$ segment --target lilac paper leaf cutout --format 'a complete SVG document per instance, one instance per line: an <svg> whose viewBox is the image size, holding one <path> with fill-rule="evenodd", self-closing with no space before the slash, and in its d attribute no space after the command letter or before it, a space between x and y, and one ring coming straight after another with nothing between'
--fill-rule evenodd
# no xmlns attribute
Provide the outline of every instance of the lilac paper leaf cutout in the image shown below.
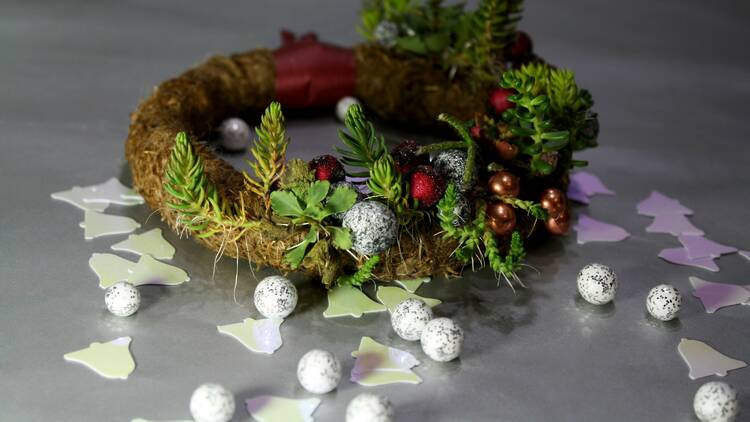
<svg viewBox="0 0 750 422"><path fill-rule="evenodd" d="M618 226L602 222L591 218L582 213L573 229L577 231L577 244L583 244L590 242L617 242L625 239L630 235L627 231Z"/></svg>
<svg viewBox="0 0 750 422"><path fill-rule="evenodd" d="M689 378L693 380L708 376L715 375L723 377L727 375L728 371L742 368L747 366L746 362L731 358L721 353L709 345L701 341L684 338L682 338L677 348L680 355L689 368Z"/></svg>
<svg viewBox="0 0 750 422"><path fill-rule="evenodd" d="M646 228L646 232L653 233L664 233L676 236L685 235L702 236L704 232L693 225L684 215L676 214L668 214L666 215L659 215L655 216L652 224Z"/></svg>
<svg viewBox="0 0 750 422"><path fill-rule="evenodd" d="M665 249L660 252L658 256L663 259L674 264L691 266L700 268L714 272L718 272L719 268L714 262L713 258L704 258L690 259L687 255L687 251L683 248L672 248L668 249Z"/></svg>
<svg viewBox="0 0 750 422"><path fill-rule="evenodd" d="M652 191L650 195L645 199L637 204L637 212L642 215L655 217L661 215L675 214L686 215L692 215L693 211L685 207L677 200L666 196L656 191Z"/></svg>
<svg viewBox="0 0 750 422"><path fill-rule="evenodd" d="M692 259L708 257L718 257L722 255L737 252L737 248L726 246L710 240L702 236L682 235L677 238L687 251L688 258Z"/></svg>
<svg viewBox="0 0 750 422"><path fill-rule="evenodd" d="M579 191L590 197L597 194L614 195L615 193L606 187L596 175L583 171L577 171L570 176L570 182L571 186L575 186Z"/></svg>
<svg viewBox="0 0 750 422"><path fill-rule="evenodd" d="M590 204L590 198L582 191L581 191L579 186L571 181L568 188L567 195L568 199L584 204Z"/></svg>
<svg viewBox="0 0 750 422"><path fill-rule="evenodd" d="M689 280L694 290L692 295L700 299L707 313L714 313L719 309L725 307L740 304L744 304L750 301L750 291L743 286L721 283L710 282L696 277L689 277Z"/></svg>

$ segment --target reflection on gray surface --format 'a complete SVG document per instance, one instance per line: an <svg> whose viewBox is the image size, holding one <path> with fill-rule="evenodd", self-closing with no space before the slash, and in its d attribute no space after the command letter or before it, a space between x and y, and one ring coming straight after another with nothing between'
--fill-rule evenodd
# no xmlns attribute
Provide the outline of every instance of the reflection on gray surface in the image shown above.
<svg viewBox="0 0 750 422"><path fill-rule="evenodd" d="M212 280L213 253L165 230L165 238L178 249L173 264L189 270L192 281L178 287L142 286L142 307L133 318L111 317L87 261L93 252L105 252L123 236L83 241L78 223L83 213L70 205L49 199L51 193L117 176L129 180L122 153L130 113L155 85L211 54L277 45L277 29L318 30L322 38L347 44L355 40L356 2L267 0L223 4L137 1L130 3L4 1L0 15L0 193L0 278L2 282L0 332L0 421L127 421L136 416L165 420L187 418L191 390L207 381L223 382L239 400L265 394L302 398L310 396L297 385L294 369L303 352L321 346L337 354L348 374L354 361L349 356L363 335L414 353L424 361L416 370L425 383L368 389L391 397L399 421L692 420L691 400L702 380L690 381L675 347L683 336L703 340L730 356L746 360L750 349L749 308L737 305L708 316L696 300L688 296L679 321L663 325L645 317L645 298L651 286L666 282L688 292L688 276L697 275L715 281L747 283L749 262L735 255L719 259L720 273L667 264L655 256L661 249L680 246L672 236L644 233L650 219L636 215L635 204L654 188L677 198L696 212L691 221L719 243L750 249L746 220L750 201L747 140L748 62L747 4L739 2L595 2L528 2L522 27L532 33L537 50L552 62L576 69L580 83L593 92L601 118L601 147L582 155L617 196L593 198L588 214L621 226L634 235L622 243L576 245L574 237L557 239L533 251L528 262L542 272L524 274L530 289L514 294L486 273L468 274L464 279L434 281L421 287L420 294L443 300L435 314L453 317L466 329L464 352L459 361L442 364L423 358L418 344L402 341L393 333L386 314L369 314L359 318L324 319L325 293L316 283L296 278L301 300L295 313L281 327L284 344L272 357L250 353L217 332L215 327L258 316L249 303L256 282L246 264L241 262L236 305L233 299L235 261L224 259ZM62 354L120 336L131 336L137 368L126 382L107 380L63 360ZM592 308L576 297L575 274L588 262L605 262L617 271L622 285L614 305ZM329 148L339 125L332 115L291 121L291 155L308 158ZM344 380L336 391L323 396L315 420L342 420L347 402L365 388ZM144 224L143 230L164 226L145 207L111 207L107 212L129 216ZM750 404L750 370L740 369L725 377ZM236 420L250 420L246 411L239 406Z"/></svg>

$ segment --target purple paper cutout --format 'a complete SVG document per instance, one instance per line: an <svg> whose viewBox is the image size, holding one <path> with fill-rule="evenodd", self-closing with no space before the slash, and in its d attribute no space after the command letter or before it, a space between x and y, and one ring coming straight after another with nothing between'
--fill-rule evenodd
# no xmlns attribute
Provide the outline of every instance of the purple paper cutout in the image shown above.
<svg viewBox="0 0 750 422"><path fill-rule="evenodd" d="M718 272L719 268L714 261L713 258L704 258L690 259L687 255L687 251L683 248L671 248L669 249L665 249L660 252L658 256L663 259L669 262L680 265L692 266L714 272Z"/></svg>
<svg viewBox="0 0 750 422"><path fill-rule="evenodd" d="M655 216L652 224L646 228L646 232L653 233L666 233L676 236L685 235L700 236L704 234L704 232L693 225L684 215L678 214L668 214L664 215L659 215Z"/></svg>
<svg viewBox="0 0 750 422"><path fill-rule="evenodd" d="M721 308L739 304L746 304L750 299L750 290L742 286L720 283L711 282L695 277L690 277L689 280L694 290L692 295L700 299L707 313L713 313Z"/></svg>
<svg viewBox="0 0 750 422"><path fill-rule="evenodd" d="M625 240L630 234L621 227L596 220L582 213L573 229L577 231L577 244L583 244L590 242L615 242Z"/></svg>
<svg viewBox="0 0 750 422"><path fill-rule="evenodd" d="M688 258L692 259L708 257L718 257L722 255L737 252L737 248L726 246L710 240L702 236L682 235L677 238L687 251Z"/></svg>
<svg viewBox="0 0 750 422"><path fill-rule="evenodd" d="M615 193L605 186L597 176L585 171L577 171L570 176L570 184L577 187L576 188L581 192L590 197L597 194L614 195Z"/></svg>
<svg viewBox="0 0 750 422"><path fill-rule="evenodd" d="M579 186L571 182L568 188L567 195L568 199L584 204L589 204L590 199L584 192L580 190Z"/></svg>
<svg viewBox="0 0 750 422"><path fill-rule="evenodd" d="M650 195L645 199L637 204L637 212L642 215L656 217L656 216L673 214L686 215L692 215L693 211L685 207L677 200L666 196L656 191L652 191Z"/></svg>

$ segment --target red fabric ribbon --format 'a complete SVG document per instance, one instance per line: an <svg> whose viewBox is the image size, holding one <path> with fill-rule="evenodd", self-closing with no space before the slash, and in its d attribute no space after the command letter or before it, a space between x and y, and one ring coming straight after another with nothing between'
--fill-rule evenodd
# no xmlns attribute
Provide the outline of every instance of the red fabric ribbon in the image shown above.
<svg viewBox="0 0 750 422"><path fill-rule="evenodd" d="M343 97L353 95L356 81L356 68L353 50L319 42L316 34L308 33L296 38L294 34L288 31L282 31L282 46L273 52L276 68L276 92L275 97L285 108L298 109L333 106Z"/></svg>

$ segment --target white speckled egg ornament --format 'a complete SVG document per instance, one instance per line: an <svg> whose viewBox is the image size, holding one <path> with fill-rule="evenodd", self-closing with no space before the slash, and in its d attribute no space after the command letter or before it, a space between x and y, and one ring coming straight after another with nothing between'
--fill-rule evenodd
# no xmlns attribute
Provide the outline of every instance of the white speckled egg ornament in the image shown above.
<svg viewBox="0 0 750 422"><path fill-rule="evenodd" d="M359 100L351 96L347 96L342 98L337 102L336 107L336 115L338 119L342 122L344 122L346 117L347 112L350 107L355 104L360 104Z"/></svg>
<svg viewBox="0 0 750 422"><path fill-rule="evenodd" d="M227 422L231 420L235 411L235 403L233 394L223 386L213 383L207 383L200 386L193 392L190 402L190 412L196 422Z"/></svg>
<svg viewBox="0 0 750 422"><path fill-rule="evenodd" d="M303 388L312 393L317 394L324 394L334 390L337 386L342 376L342 368L338 359L331 353L327 351L316 349L308 351L300 360L297 369L297 377Z"/></svg>
<svg viewBox="0 0 750 422"><path fill-rule="evenodd" d="M464 338L463 330L451 319L442 317L431 320L425 327L420 338L422 348L424 352L432 359L439 362L447 362L456 358L460 355Z"/></svg>
<svg viewBox="0 0 750 422"><path fill-rule="evenodd" d="M730 385L724 382L716 381L704 383L698 390L695 395L693 405L695 414L701 422L731 422L735 420L740 411L740 406L737 395L737 391Z"/></svg>
<svg viewBox="0 0 750 422"><path fill-rule="evenodd" d="M380 395L369 393L361 393L351 400L346 410L346 422L392 422L394 415L394 408L390 401L385 397Z"/></svg>
<svg viewBox="0 0 750 422"><path fill-rule="evenodd" d="M583 299L592 304L601 305L608 303L614 299L618 286L617 276L612 269L602 264L592 263L582 268L577 277L577 288Z"/></svg>
<svg viewBox="0 0 750 422"><path fill-rule="evenodd" d="M662 321L669 321L675 318L681 309L681 295L675 287L665 284L661 284L651 289L648 294L646 302L646 307L649 314L655 318Z"/></svg>
<svg viewBox="0 0 750 422"><path fill-rule="evenodd" d="M396 44L396 40L399 34L399 29L398 24L391 21L383 20L375 27L373 36L377 43L386 47L392 47Z"/></svg>
<svg viewBox="0 0 750 422"><path fill-rule="evenodd" d="M355 203L343 216L342 226L351 230L353 244L352 249L361 255L374 255L385 251L396 243L398 232L398 221L392 210L382 203L372 200Z"/></svg>
<svg viewBox="0 0 750 422"><path fill-rule="evenodd" d="M398 336L405 340L412 341L419 340L424 329L427 324L433 317L433 313L431 309L424 301L414 298L408 298L398 304L391 315L391 323L394 330Z"/></svg>
<svg viewBox="0 0 750 422"><path fill-rule="evenodd" d="M120 317L126 317L132 315L139 309L140 303L140 294L137 288L131 284L123 281L115 284L106 289L105 294L105 303L108 310L113 314Z"/></svg>
<svg viewBox="0 0 750 422"><path fill-rule="evenodd" d="M254 303L257 310L265 317L271 319L282 319L290 315L296 306L298 300L298 296L296 288L291 281L284 277L280 276L270 276L263 279L256 287L254 294Z"/></svg>
<svg viewBox="0 0 750 422"><path fill-rule="evenodd" d="M242 151L248 147L251 141L251 137L250 128L246 122L240 118L232 117L224 120L219 128L219 132L220 136L219 141L220 145L226 150L235 152Z"/></svg>

